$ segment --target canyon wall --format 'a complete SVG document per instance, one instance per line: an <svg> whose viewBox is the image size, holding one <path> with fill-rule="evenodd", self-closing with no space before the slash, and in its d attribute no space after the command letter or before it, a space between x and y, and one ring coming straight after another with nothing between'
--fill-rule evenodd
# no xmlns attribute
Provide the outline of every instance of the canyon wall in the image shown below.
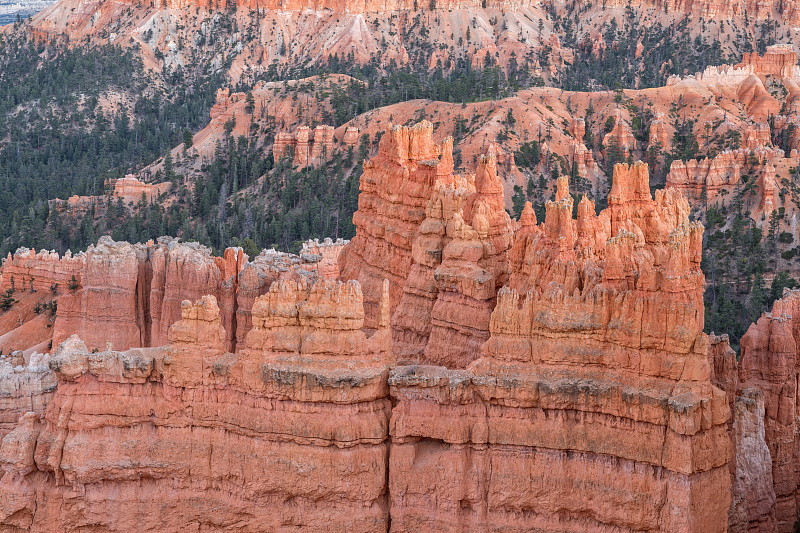
<svg viewBox="0 0 800 533"><path fill-rule="evenodd" d="M208 294L214 295L222 304L222 322L226 330L226 348L234 351L237 343L244 340L250 327L250 311L257 296L264 293L277 279L332 279L338 276L338 255L347 241L307 241L299 256L266 249L251 261L240 248L228 248L221 257L214 257L209 249L197 243L185 243L164 236L157 243L135 244L114 241L106 235L84 253L60 257L54 252L21 249L4 260L0 278L0 288L4 291L14 287L19 298L27 300L12 307L12 311L28 312L33 296L58 301L55 317L46 334L48 340L40 351L56 346L75 333L92 349L146 347L166 345L168 328L179 319L181 302ZM8 343L10 349L28 349L30 344L20 330L10 342L2 342L6 335L0 337L0 348ZM19 318L21 329L27 319Z"/></svg>
<svg viewBox="0 0 800 533"><path fill-rule="evenodd" d="M104 239L84 254L64 256L22 249L4 261L0 285L49 293L58 282L52 357L29 351L0 357L0 529L11 531L157 530L450 531L790 531L797 516L798 481L797 406L797 292L789 292L743 337L740 363L724 336L704 335L703 274L700 267L703 226L689 219L690 206L681 191L666 188L651 195L647 165L615 165L607 209L599 212L585 196L577 205L562 176L540 222L528 202L517 223L503 209L503 188L492 146L479 160L475 174L453 174L451 139L435 145L430 123L393 128L382 137L379 154L364 165L354 241L308 241L299 256L267 250L251 261L236 247L215 258L207 248L166 238L141 246Z"/></svg>
<svg viewBox="0 0 800 533"><path fill-rule="evenodd" d="M253 325L239 354L226 353L220 310L213 295L181 304L181 319L169 329L169 347L93 352L75 335L63 343L49 364L58 380L58 391L42 417L30 412L4 440L0 452L0 521L4 530L67 531L94 529L123 531L146 530L328 531L335 529L363 532L387 531L388 497L386 490L390 401L387 397L389 320L385 304L381 327L368 339L362 331L363 311L358 283L321 282L312 286L302 281L285 280L275 283L253 306Z"/></svg>
<svg viewBox="0 0 800 533"><path fill-rule="evenodd" d="M438 176L448 181L453 174L452 139L440 145L433 142L433 125L426 120L412 127L397 126L389 129L381 138L377 155L364 163L364 170L360 180L358 208L353 217L356 235L339 257L339 267L342 279L358 280L364 293L366 324L369 328L375 325L377 305L384 279L389 280L390 306L393 311L400 301L404 286L412 267L412 247L418 231L426 216L426 208Z"/></svg>
<svg viewBox="0 0 800 533"><path fill-rule="evenodd" d="M703 332L702 276L699 268L702 227L688 221L689 205L681 195L659 190L654 201L650 196L646 165L616 165L609 209L595 215L593 203L583 199L575 221L565 179L560 180L556 201L548 203L545 224L536 225L529 206L513 242L510 283L500 291L491 319L491 335L480 358L463 371L431 366L398 367L389 379L396 402L391 421L390 487L393 531L464 531L496 528L505 531L725 531L729 507L731 443L728 433L730 410L726 393L712 384L708 340Z"/></svg>
<svg viewBox="0 0 800 533"><path fill-rule="evenodd" d="M221 0L148 0L148 4L158 9L170 9L177 10L195 6L203 8L224 9L234 6L255 9L293 11L320 11L329 10L335 12L362 13L383 12L417 9L412 0L362 0L358 1L346 0ZM747 16L757 19L769 18L781 14L784 19L796 21L799 14L797 2L793 1L779 3L775 1L759 2L744 0L722 2L707 0L700 2L687 2L683 0L641 0L633 4L645 7L651 7L666 13L686 13L713 19L717 18L728 19ZM491 0L484 2L477 0L439 0L434 4L437 9L465 9L487 7L512 9L539 4L531 0ZM612 0L603 7L621 7L629 4L620 0Z"/></svg>
<svg viewBox="0 0 800 533"><path fill-rule="evenodd" d="M771 474L772 486L760 500L759 513L765 520L777 520L777 531L791 532L798 517L798 506L800 495L800 440L797 436L800 399L798 392L798 375L800 371L798 352L798 343L800 339L800 291L786 290L782 299L775 301L771 313L765 313L756 323L751 325L741 342L741 357L739 363L739 386L743 395L748 389L758 391L749 394L758 405L754 408L758 432L763 431L768 449L767 458L771 460L771 466L765 474Z"/></svg>
<svg viewBox="0 0 800 533"><path fill-rule="evenodd" d="M418 363L435 363L444 344L461 342L445 331L436 345L437 308L467 309L494 293L487 337L475 360L446 361L451 368L417 363L395 366L398 319L412 286L404 282L399 304L392 311L390 278L379 281L368 327L366 298L358 281L278 279L252 301L248 333L232 353L223 310L214 295L180 303L180 319L168 329L166 347L92 351L77 335L64 340L48 364L58 385L46 408L23 413L0 447L0 525L11 531L106 529L313 531L347 528L356 531L471 531L492 528L507 531L725 531L731 498L730 395L711 381L729 382L732 374L702 331L702 274L699 269L701 226L688 222L688 202L676 191L660 191L654 201L649 195L647 166L617 166L608 209L596 215L590 201L581 201L575 221L566 179L560 180L556 200L548 203L546 220L538 225L529 204L517 228L503 211L491 152L474 175L435 179L412 250L408 278L432 279L431 303L421 308L433 325ZM218 260L220 275L238 268L239 251ZM130 245L119 244L108 260L129 261ZM440 260L433 268L416 260L429 256ZM493 293L497 276L506 286Z"/></svg>
<svg viewBox="0 0 800 533"><path fill-rule="evenodd" d="M42 414L54 395L57 385L56 376L50 371L49 364L50 355L34 354L26 360L20 351L9 355L0 355L0 441L11 431L16 427L20 418L27 413Z"/></svg>
<svg viewBox="0 0 800 533"><path fill-rule="evenodd" d="M273 143L273 157L275 161L280 160L291 148L293 155L293 165L303 167L310 164L319 162L332 156L334 147L334 127L327 125L318 125L313 130L309 127L304 125L293 132L278 132Z"/></svg>
<svg viewBox="0 0 800 533"><path fill-rule="evenodd" d="M451 367L463 367L476 358L481 345L488 339L490 315L495 303L496 291L507 282L509 270L508 254L512 244L513 224L504 207L503 184L498 174L496 153L493 146L478 160L475 175L458 176L453 174L452 138L447 138L440 146L432 142L433 124L424 121L413 127L395 126L381 138L378 155L364 166L358 210L353 217L358 233L340 256L341 278L358 280L364 288L366 306L374 305L382 279L389 279L393 334L396 355L400 361L437 363Z"/></svg>

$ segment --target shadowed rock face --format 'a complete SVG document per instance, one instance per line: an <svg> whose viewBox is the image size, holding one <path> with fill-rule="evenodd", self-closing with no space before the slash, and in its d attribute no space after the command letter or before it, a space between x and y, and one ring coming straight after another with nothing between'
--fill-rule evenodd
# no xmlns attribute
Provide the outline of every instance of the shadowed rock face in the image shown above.
<svg viewBox="0 0 800 533"><path fill-rule="evenodd" d="M756 434L764 434L768 451L758 450L750 453L743 448L741 461L752 463L760 459L758 469L751 467L743 473L754 488L747 501L752 515L768 525L776 521L778 531L792 531L797 517L797 502L800 495L800 441L797 437L798 423L798 341L800 337L800 291L786 290L782 298L774 303L771 313L765 313L756 323L752 324L741 341L741 357L739 363L739 384L741 396L750 402L746 406L750 411L748 419ZM769 461L766 471L762 468L764 460ZM764 480L771 480L771 485L764 486Z"/></svg>

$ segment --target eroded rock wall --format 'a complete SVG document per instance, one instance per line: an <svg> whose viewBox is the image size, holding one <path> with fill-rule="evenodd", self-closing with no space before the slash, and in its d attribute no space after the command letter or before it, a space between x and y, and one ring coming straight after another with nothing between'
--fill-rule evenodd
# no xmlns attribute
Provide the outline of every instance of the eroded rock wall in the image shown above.
<svg viewBox="0 0 800 533"><path fill-rule="evenodd" d="M589 200L582 201L575 221L565 179L560 181L556 201L548 203L545 224L537 225L528 206L511 252L510 284L500 291L491 319L491 337L483 348L483 356L463 371L423 365L397 367L389 378L396 404L391 420L390 482L392 531L468 531L496 528L505 531L725 531L730 501L732 443L729 434L730 406L726 392L712 384L708 336L703 335L702 274L699 267L702 226L688 221L689 205L681 195L660 190L655 200L650 197L646 165L616 166L609 209L597 215Z"/></svg>
<svg viewBox="0 0 800 533"><path fill-rule="evenodd" d="M327 531L337 529L368 533L388 530L388 497L386 486L388 455L388 315L369 340L364 333L362 297L358 283L321 282L310 287L303 281L276 282L267 294L258 298L253 309L254 323L241 354L226 353L220 310L213 295L181 304L181 320L169 329L169 347L92 352L75 335L64 342L49 364L58 380L58 391L42 417L26 413L0 447L0 521L4 530L71 531L89 528L120 531L151 530Z"/></svg>
<svg viewBox="0 0 800 533"><path fill-rule="evenodd" d="M798 293L790 292L743 337L740 364L725 337L703 334L702 226L689 220L689 205L682 192L670 188L651 195L647 165L616 165L607 209L599 213L586 197L576 205L563 177L541 223L528 203L516 223L504 212L502 183L491 148L472 175L453 175L450 140L434 145L430 123L394 128L382 138L380 154L365 165L353 242L308 242L299 257L268 250L251 261L236 247L215 258L205 248L168 239L142 246L105 240L56 269L59 259L23 251L4 263L3 284L11 271L46 289L55 279L78 283L60 296L56 330L64 341L47 367L19 353L0 367L5 383L0 421L0 529L31 531L106 529L309 531L577 531L791 531L796 515L798 448L796 434ZM115 351L116 345L166 346Z"/></svg>
<svg viewBox="0 0 800 533"><path fill-rule="evenodd" d="M452 178L453 169L452 152L452 140L441 145L433 143L433 125L425 120L412 127L394 126L381 137L378 154L364 164L364 171L361 177L358 208L353 217L356 235L339 257L339 267L342 279L359 280L363 291L367 327L375 326L376 307L380 297L384 278L389 281L391 309L395 309L403 295L403 289L412 267L412 246L426 215L426 208L438 177L446 181Z"/></svg>
<svg viewBox="0 0 800 533"><path fill-rule="evenodd" d="M791 532L798 517L798 498L800 494L800 441L797 437L798 425L798 372L798 340L800 336L800 292L786 290L782 299L775 301L771 313L765 313L755 324L751 325L741 342L741 357L739 363L739 379L742 395L756 405L751 407L753 424L759 430L762 424L769 453L760 455L771 458L771 474L773 495L767 487L750 496L756 500L752 503L754 520L767 523L773 517L777 524L777 531ZM759 458L748 453L743 448L741 461L754 461ZM763 400L763 411L758 407ZM766 477L762 471L762 480Z"/></svg>
<svg viewBox="0 0 800 533"><path fill-rule="evenodd" d="M60 257L54 252L21 249L4 260L0 280L0 287L4 291L12 287L23 294L21 306L30 307L28 300L57 301L57 309L53 324L36 337L38 351L46 351L58 345L73 334L78 334L90 349L123 349L166 345L169 327L180 319L180 304L185 299L196 299L207 294L214 295L220 303L222 323L226 331L226 349L236 351L237 344L243 342L250 327L250 310L257 296L266 292L271 283L279 279L332 279L338 276L337 258L347 241L307 242L301 256L266 250L251 261L240 248L228 248L221 257L214 257L208 248L197 243L183 243L165 236L155 243L135 244L115 242L108 237L103 237L84 253ZM23 330L13 338L5 338L7 320L0 319L0 347L28 350ZM21 317L21 326L28 322Z"/></svg>

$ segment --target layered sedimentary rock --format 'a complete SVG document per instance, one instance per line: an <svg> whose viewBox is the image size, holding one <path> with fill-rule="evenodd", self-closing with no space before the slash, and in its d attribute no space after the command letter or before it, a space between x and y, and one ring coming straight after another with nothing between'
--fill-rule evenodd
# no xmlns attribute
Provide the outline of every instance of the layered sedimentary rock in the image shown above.
<svg viewBox="0 0 800 533"><path fill-rule="evenodd" d="M488 337L489 319L497 290L508 280L508 252L511 248L513 229L511 220L504 208L504 194L494 147L479 158L475 175L457 176L453 174L452 139L448 138L440 146L432 143L432 124L423 122L412 128L394 127L382 137L378 156L365 165L358 211L354 216L358 234L341 254L340 270L344 279L358 279L365 288L365 304L376 301L377 289L384 278L389 280L392 305L392 326L397 355L401 360L433 362L453 367L463 367L477 357L479 348Z"/></svg>
<svg viewBox="0 0 800 533"><path fill-rule="evenodd" d="M721 191L734 186L740 182L743 165L733 152L723 152L712 159L706 158L699 161L695 160L690 160L686 162L679 160L673 161L666 179L666 187L680 190L693 201L698 201L704 197L709 201L714 200Z"/></svg>
<svg viewBox="0 0 800 533"><path fill-rule="evenodd" d="M712 384L709 342L703 330L703 276L699 268L702 227L688 221L689 203L678 193L658 190L655 202L650 196L646 165L616 166L608 209L597 215L588 199L580 203L577 220L572 218L572 200L562 181L555 201L548 203L545 224L537 226L528 207L511 253L512 270L509 286L501 291L491 319L491 337L484 347L483 356L463 371L427 366L398 367L389 378L396 404L391 423L390 487L392 531L471 531L490 527L510 531L725 531L729 504L731 443L728 433L730 410L727 394Z"/></svg>
<svg viewBox="0 0 800 533"><path fill-rule="evenodd" d="M756 176L758 187L758 204L753 213L763 213L768 217L771 212L781 205L782 201L777 193L777 176L775 166L768 161L773 160L778 161L785 156L780 148L766 148L762 146L754 149L745 149L729 150L716 155L713 159L705 158L701 160L673 161L666 179L666 188L682 190L693 202L704 202L717 203L725 198L725 193L742 184L742 175L748 172L747 166L752 160L768 162L758 170Z"/></svg>
<svg viewBox="0 0 800 533"><path fill-rule="evenodd" d="M276 161L280 159L291 149L293 154L293 165L304 167L313 163L318 163L323 160L325 156L331 156L334 148L334 127L327 125L319 125L312 131L310 127L303 125L293 132L277 132L273 146L273 156Z"/></svg>
<svg viewBox="0 0 800 533"><path fill-rule="evenodd" d="M735 474L732 480L732 511L729 521L729 531L733 533L753 531L778 532L775 516L775 491L773 482L771 454L766 441L764 396L762 390L749 388L742 391L737 398L735 405L734 440L736 453L733 465Z"/></svg>
<svg viewBox="0 0 800 533"><path fill-rule="evenodd" d="M742 147L751 151L766 147L771 146L771 134L769 124L765 123L755 123L747 126L744 132L743 137Z"/></svg>
<svg viewBox="0 0 800 533"><path fill-rule="evenodd" d="M765 438L771 460L771 474L774 496L766 488L760 491L753 504L756 508L755 519L768 523L774 512L774 518L777 523L777 531L792 532L798 515L797 506L800 484L800 441L797 437L798 423L798 341L800 334L800 292L786 290L782 299L775 302L771 313L765 314L750 327L741 341L741 356L739 364L740 389L754 389L763 394L763 414L757 406L753 408L755 418L761 417L763 421L755 420L756 427L763 422ZM761 398L751 394L752 401L761 402ZM745 455L745 460L753 460L752 456Z"/></svg>
<svg viewBox="0 0 800 533"><path fill-rule="evenodd" d="M386 490L390 401L387 397L388 353L388 287L380 307L379 329L368 339L361 329L364 313L358 283L320 282L314 285L289 280L279 282L253 306L253 327L240 354L225 353L220 311L213 296L182 304L182 318L169 331L169 347L92 353L77 337L69 338L49 363L60 385L44 416L25 414L0 447L0 523L7 530L69 531L89 528L120 531L151 530L329 531L382 532L388 528L388 496Z"/></svg>
<svg viewBox="0 0 800 533"><path fill-rule="evenodd" d="M323 2L309 2L305 0L296 0L292 2L280 2L273 0L266 2L257 2L253 0L152 0L152 5L157 9L185 9L192 6L216 9L226 9L234 6L252 9L285 10L298 11L309 10L362 13L395 11L413 9L414 5L408 0L393 0L377 2L373 0L350 1L338 0ZM752 17L759 19L773 17L779 14L791 19L797 16L798 7L793 1L785 2L780 9L777 2L763 2L757 3L750 0L735 2L717 2L710 0L695 3L671 0L652 0L633 3L645 7L655 7L658 11L688 13L710 18L726 18L741 17L746 12ZM524 6L530 2L519 2L515 4L500 0L491 1L484 3L474 0L454 2L450 0L435 3L437 9L444 9L492 7L504 8ZM606 4L611 7L628 5L620 0L615 0Z"/></svg>
<svg viewBox="0 0 800 533"><path fill-rule="evenodd" d="M508 253L511 247L513 230L511 219L504 209L503 187L498 174L494 150L490 147L489 154L479 158L476 174L471 176L438 175L423 221L412 248L412 267L403 289L403 296L393 315L392 324L396 356L402 360L412 360L445 365L452 368L463 368L478 356L480 346L488 339L490 314L495 304L496 291L507 282L509 271Z"/></svg>
<svg viewBox="0 0 800 533"><path fill-rule="evenodd" d="M759 191L761 195L761 210L766 216L770 215L778 203L777 188L775 176L775 168L770 164L766 164L762 170L758 179Z"/></svg>
<svg viewBox="0 0 800 533"><path fill-rule="evenodd" d="M85 265L77 287L65 291L60 298L54 333L54 345L58 345L73 334L79 335L90 348L104 349L109 343L113 349L125 349L130 347L157 346L165 344L167 328L179 318L181 293L190 292L195 297L207 293L215 294L222 281L222 275L208 249L195 244L180 244L176 241L166 239L152 246L115 242L105 236L94 246L90 246L84 257Z"/></svg>
<svg viewBox="0 0 800 533"><path fill-rule="evenodd" d="M622 156L626 157L636 148L637 144L629 125L624 118L621 110L616 109L614 113L614 127L603 137L603 144L606 150L615 147L619 149Z"/></svg>
<svg viewBox="0 0 800 533"><path fill-rule="evenodd" d="M166 345L168 328L180 318L180 306L184 299L196 299L205 294L212 294L222 303L222 324L227 331L226 348L235 352L236 344L243 341L250 327L250 310L257 296L266 292L271 283L279 279L331 279L337 276L338 255L347 241L305 242L302 255L296 255L267 250L251 261L240 248L228 248L222 257L213 257L209 249L196 243L182 243L175 239L161 238L158 242L133 245L103 237L85 253L73 256L69 253L62 258L55 253L21 249L4 261L0 286L5 291L13 285L20 290L32 290L57 302L57 310L52 328L47 330L47 338L56 346L73 334L78 334L90 349L106 349L109 342L113 349ZM13 341L9 346L14 349L28 349L28 345L15 345Z"/></svg>
<svg viewBox="0 0 800 533"><path fill-rule="evenodd" d="M322 242L317 239L309 240L303 243L300 253L300 257L308 263L316 265L316 272L320 279L331 280L339 278L338 258L341 251L348 241L340 238L335 241L329 238L325 238Z"/></svg>
<svg viewBox="0 0 800 533"><path fill-rule="evenodd" d="M754 52L747 52L743 54L743 58L738 68L750 68L756 73L762 75L772 75L787 78L791 78L800 79L800 68L797 64L797 54L792 46L784 44L767 46L764 56Z"/></svg>
<svg viewBox="0 0 800 533"><path fill-rule="evenodd" d="M365 318L368 327L375 327L376 307L382 292L383 280L389 280L391 310L397 306L403 293L403 289L412 267L412 247L426 214L426 208L438 176L448 179L453 173L452 140L439 145L433 142L433 125L426 120L412 127L394 126L382 136L377 155L365 163L360 183L359 206L353 218L357 234L339 256L339 266L342 279L359 280L364 294Z"/></svg>
<svg viewBox="0 0 800 533"><path fill-rule="evenodd" d="M204 247L167 238L141 246L104 240L81 255L66 257L23 250L5 260L1 285L27 283L43 293L57 283L56 339L64 341L52 358L18 352L0 362L0 438L0 529L37 531L103 529L311 531L650 531L791 531L798 493L797 388L796 294L791 292L743 338L741 366L724 337L703 335L702 226L689 220L689 203L675 188L650 193L647 165L616 165L607 209L599 213L585 196L576 206L563 176L541 222L528 202L516 224L504 210L503 183L493 148L478 159L475 175L454 175L451 140L433 144L431 124L390 129L362 176L356 237L351 243L308 241L299 256L267 250L251 260L237 247L216 258ZM720 175L711 162L673 164L674 173ZM762 196L776 201L770 166L758 181ZM727 156L740 168L751 154L741 149Z"/></svg>
<svg viewBox="0 0 800 533"><path fill-rule="evenodd" d="M584 138L586 129L585 120L573 118L570 122L569 131L573 138L570 144L571 160L577 164L578 172L581 176L586 176L589 171L597 171L598 168L592 153L584 143Z"/></svg>
<svg viewBox="0 0 800 533"><path fill-rule="evenodd" d="M35 290L47 291L53 289L57 291L67 289L74 275L78 282L85 264L81 254L74 256L69 251L62 257L54 251L43 250L38 252L32 249L20 248L13 255L9 254L3 261L0 282L0 289L5 290L14 287L18 289L28 289L32 285Z"/></svg>
<svg viewBox="0 0 800 533"><path fill-rule="evenodd" d="M672 132L667 132L668 126L671 131L674 128L669 127L664 118L663 114L659 113L651 122L649 128L649 141L650 145L655 146L660 145L663 150L669 151L671 147Z"/></svg>
<svg viewBox="0 0 800 533"><path fill-rule="evenodd" d="M146 183L141 181L132 175L126 175L125 177L114 181L113 197L122 199L126 202L139 202L144 198L146 202L150 202L156 199L162 194L170 189L171 183L167 182L155 184Z"/></svg>
<svg viewBox="0 0 800 533"><path fill-rule="evenodd" d="M55 376L48 367L49 356L36 353L32 354L26 359L20 351L4 356L0 355L0 442L8 432L15 428L20 417L29 412L41 415L50 401L56 389L57 381Z"/></svg>

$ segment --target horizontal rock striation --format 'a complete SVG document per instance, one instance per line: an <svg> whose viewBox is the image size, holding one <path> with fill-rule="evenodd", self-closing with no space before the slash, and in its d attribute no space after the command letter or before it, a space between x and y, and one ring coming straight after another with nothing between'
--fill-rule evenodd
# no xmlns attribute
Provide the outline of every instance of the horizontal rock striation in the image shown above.
<svg viewBox="0 0 800 533"><path fill-rule="evenodd" d="M233 351L245 338L250 326L250 310L256 297L265 292L273 281L286 278L332 279L338 276L337 256L347 241L306 242L300 256L267 250L250 261L240 248L228 248L221 257L214 257L209 249L197 243L181 243L177 239L161 238L158 242L134 245L101 237L100 241L83 253L74 256L69 252L62 258L55 253L21 249L3 262L0 288L6 290L12 286L19 290L34 290L58 302L56 316L51 330L52 344L56 346L72 335L77 333L90 349L106 349L109 342L113 349L166 345L168 328L180 318L180 304L185 299L196 299L206 294L213 294L221 304L223 325L226 329L226 348ZM28 349L24 344L16 349Z"/></svg>
<svg viewBox="0 0 800 533"><path fill-rule="evenodd" d="M252 327L241 354L226 353L220 310L213 295L181 306L181 320L171 327L169 347L92 352L75 335L63 343L49 364L59 381L57 393L42 417L30 412L4 440L0 452L0 521L4 530L71 531L89 528L120 531L148 530L327 531L341 528L359 533L388 530L388 496L386 490L390 402L388 398L388 313L369 340L360 328L363 322L362 296L357 283L320 282L309 287L303 280L275 282L270 291L255 302Z"/></svg>
<svg viewBox="0 0 800 533"><path fill-rule="evenodd" d="M439 145L433 142L433 124L423 121L412 127L394 126L381 137L378 154L366 162L360 181L358 208L353 217L356 235L339 257L339 267L342 279L358 280L364 292L365 313L367 327L375 327L376 307L382 292L383 279L389 280L390 303L393 311L400 301L404 286L412 267L412 247L420 226L426 218L426 208L438 177L449 179L453 173L452 140Z"/></svg>
<svg viewBox="0 0 800 533"><path fill-rule="evenodd" d="M55 392L57 384L56 376L48 368L49 356L36 353L30 355L26 361L21 352L16 352L10 355L0 357L0 442L8 432L15 428L20 417L29 412L41 415L52 398Z"/></svg>
<svg viewBox="0 0 800 533"><path fill-rule="evenodd" d="M798 354L798 340L800 336L800 291L786 290L782 298L774 303L771 313L766 313L748 329L741 341L741 355L739 363L739 383L741 395L756 405L750 407L752 426L759 432L764 432L768 453L761 451L757 457L744 448L738 461L751 462L764 457L771 460L771 473L760 470L755 472L760 479L762 488L750 495L751 518L754 523L767 524L774 518L779 532L791 532L798 517L797 504L800 493L800 440L798 436L798 374L800 370ZM764 486L771 478L771 486Z"/></svg>
<svg viewBox="0 0 800 533"><path fill-rule="evenodd" d="M703 226L689 219L690 207L682 191L670 188L651 194L646 164L616 165L607 208L599 212L585 196L577 205L562 176L540 222L529 202L515 223L503 209L503 184L493 147L479 159L475 175L454 175L451 139L434 145L429 122L412 127L395 127L382 137L379 154L364 165L354 241L308 241L299 257L268 250L251 260L237 247L216 258L203 247L166 238L143 246L102 239L84 254L63 257L23 250L4 261L2 284L31 284L37 292L59 283L54 338L61 343L52 358L28 351L0 357L0 531L158 530L163 531L412 531L709 532L792 531L797 518L799 446L797 438L799 291L790 291L744 335L739 363L725 336L704 335L703 274L700 268ZM765 209L777 199L770 165L758 178Z"/></svg>
<svg viewBox="0 0 800 533"><path fill-rule="evenodd" d="M699 267L702 226L688 222L688 202L678 194L659 190L655 201L650 197L647 167L617 165L608 209L596 216L590 201L582 201L575 221L565 179L560 181L556 201L548 203L546 221L538 227L528 206L512 248L510 284L500 292L491 320L491 336L481 358L462 371L429 366L399 366L389 378L396 404L391 421L390 487L393 531L466 531L496 528L505 531L724 531L729 507L731 442L728 432L730 409L726 392L712 385L709 341L703 333L702 276Z"/></svg>

